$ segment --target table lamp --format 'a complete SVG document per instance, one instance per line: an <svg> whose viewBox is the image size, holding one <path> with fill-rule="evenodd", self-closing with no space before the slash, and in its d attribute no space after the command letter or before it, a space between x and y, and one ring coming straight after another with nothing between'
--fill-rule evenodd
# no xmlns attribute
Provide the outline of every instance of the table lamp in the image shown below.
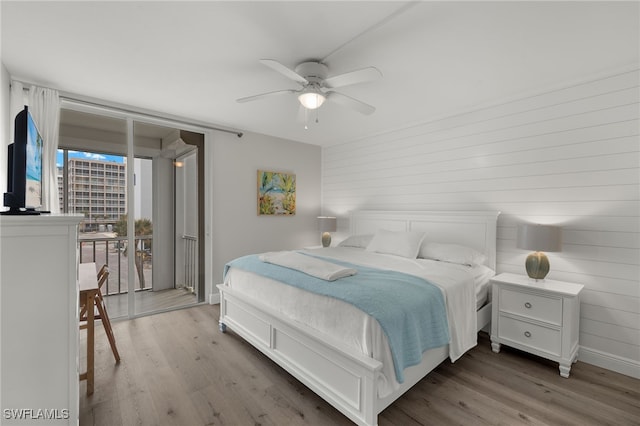
<svg viewBox="0 0 640 426"><path fill-rule="evenodd" d="M534 253L529 254L526 260L525 265L526 270L529 277L536 280L543 280L549 272L550 266L549 261L544 252L557 252L561 251L561 228L556 226L535 224L523 224L518 226L517 239L517 247L523 249L534 250Z"/></svg>
<svg viewBox="0 0 640 426"><path fill-rule="evenodd" d="M331 237L330 232L335 232L337 228L337 217L320 216L318 217L319 225L319 229L322 233L322 247L329 247L331 243Z"/></svg>

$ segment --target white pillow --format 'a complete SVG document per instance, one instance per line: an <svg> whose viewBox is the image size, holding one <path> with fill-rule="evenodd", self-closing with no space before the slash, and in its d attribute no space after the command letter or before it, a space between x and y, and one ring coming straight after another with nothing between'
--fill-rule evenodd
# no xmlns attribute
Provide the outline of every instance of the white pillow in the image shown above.
<svg viewBox="0 0 640 426"><path fill-rule="evenodd" d="M366 248L369 244L373 238L373 234L363 234L361 235L353 235L348 237L337 245L340 247L347 247Z"/></svg>
<svg viewBox="0 0 640 426"><path fill-rule="evenodd" d="M483 254L472 248L455 244L437 243L424 241L421 246L418 255L421 258L437 260L466 265L483 265L487 259L486 255Z"/></svg>
<svg viewBox="0 0 640 426"><path fill-rule="evenodd" d="M378 230L374 235L366 250L372 252L395 255L415 259L417 255L425 235L424 232Z"/></svg>

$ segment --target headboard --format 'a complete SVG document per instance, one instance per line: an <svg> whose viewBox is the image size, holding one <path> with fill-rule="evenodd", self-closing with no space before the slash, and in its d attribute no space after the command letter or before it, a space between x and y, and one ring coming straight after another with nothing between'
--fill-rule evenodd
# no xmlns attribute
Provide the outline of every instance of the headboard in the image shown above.
<svg viewBox="0 0 640 426"><path fill-rule="evenodd" d="M351 211L350 216L350 235L375 233L379 229L394 231L424 231L426 235L425 240L434 242L458 244L473 248L487 255L486 265L496 270L496 253L497 221L500 211L372 211Z"/></svg>

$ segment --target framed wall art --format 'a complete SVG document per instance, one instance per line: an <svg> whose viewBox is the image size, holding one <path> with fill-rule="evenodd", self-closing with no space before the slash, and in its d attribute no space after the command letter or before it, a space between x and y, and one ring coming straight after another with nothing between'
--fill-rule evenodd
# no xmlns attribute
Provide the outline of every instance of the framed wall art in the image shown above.
<svg viewBox="0 0 640 426"><path fill-rule="evenodd" d="M296 210L296 175L294 174L261 170L257 170L257 177L258 215L294 215Z"/></svg>

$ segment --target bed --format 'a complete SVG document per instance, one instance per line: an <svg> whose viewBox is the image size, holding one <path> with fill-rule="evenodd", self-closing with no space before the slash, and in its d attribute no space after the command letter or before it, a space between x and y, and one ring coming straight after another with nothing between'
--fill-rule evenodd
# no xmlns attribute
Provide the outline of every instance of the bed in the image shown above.
<svg viewBox="0 0 640 426"><path fill-rule="evenodd" d="M418 360L400 368L394 362L397 358L396 350L382 328L380 322L348 303L323 294L311 294L303 288L283 283L272 277L261 277L258 273L232 263L225 276L225 283L218 285L220 293L220 330L224 332L228 327L278 364L358 425L377 425L377 415L443 361L449 359L453 362L474 345L479 329L487 329L491 315L491 306L488 295L489 281L495 270L497 211L463 212L443 211L400 212L384 211L357 211L350 214L350 237L337 247L300 251L301 255L357 267L360 274L367 268L396 271L421 277L437 286L445 302L450 344L442 344L425 350ZM387 236L424 234L415 257L395 252L406 248L386 250ZM460 261L448 258L451 247L468 248L470 253L479 254L472 262ZM433 255L435 248L449 250L443 258ZM348 277L334 282L347 283Z"/></svg>

